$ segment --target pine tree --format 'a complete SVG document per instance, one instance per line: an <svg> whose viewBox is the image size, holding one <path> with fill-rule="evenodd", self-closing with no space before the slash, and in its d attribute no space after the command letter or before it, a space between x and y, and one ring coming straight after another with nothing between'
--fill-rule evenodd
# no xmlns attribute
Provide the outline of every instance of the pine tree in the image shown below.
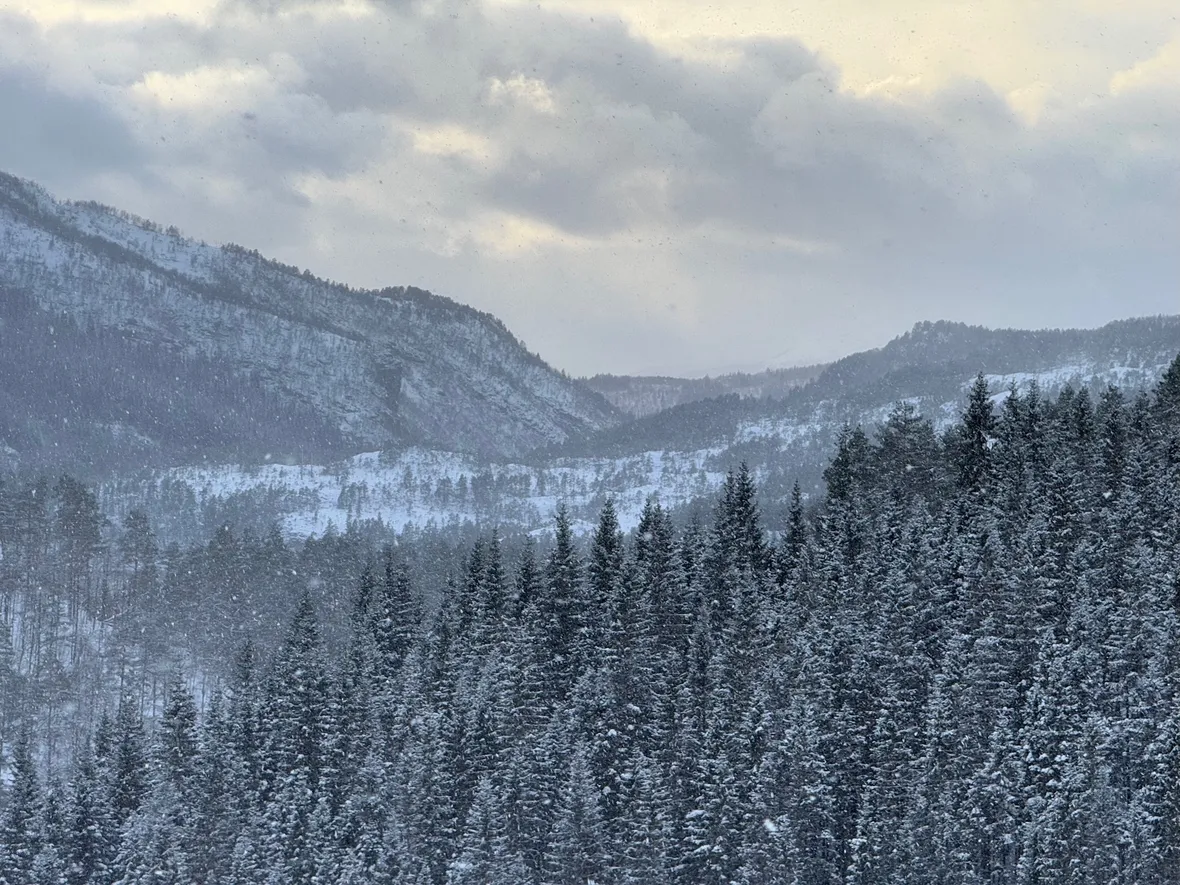
<svg viewBox="0 0 1180 885"><path fill-rule="evenodd" d="M158 577L158 546L147 515L142 509L135 508L130 511L124 521L122 537L118 543L125 574L124 606L153 615L158 612L161 601L158 597L159 588Z"/></svg>
<svg viewBox="0 0 1180 885"><path fill-rule="evenodd" d="M797 479L793 486L785 531L777 555L778 582L781 586L789 583L795 570L801 566L807 542L807 532L804 515L803 499L799 483Z"/></svg>
<svg viewBox="0 0 1180 885"><path fill-rule="evenodd" d="M468 643L475 653L485 656L494 652L505 640L507 627L511 616L510 593L507 578L504 570L500 542L494 531L484 549L480 570L475 579L473 624Z"/></svg>
<svg viewBox="0 0 1180 885"><path fill-rule="evenodd" d="M868 438L860 427L854 429L846 425L842 429L838 437L835 455L823 474L829 502L845 501L851 498L858 488L868 477L871 472L871 449Z"/></svg>
<svg viewBox="0 0 1180 885"><path fill-rule="evenodd" d="M298 606L268 683L264 705L268 731L262 752L263 768L267 787L257 848L262 864L294 883L308 883L316 870L311 835L312 818L321 795L325 773L325 750L332 738L334 723L330 722L329 686L315 609L309 596L305 594Z"/></svg>
<svg viewBox="0 0 1180 885"><path fill-rule="evenodd" d="M69 835L63 854L68 885L85 885L106 881L117 849L118 836L111 807L106 801L93 756L88 747L84 748L74 767L74 774L65 811L65 825Z"/></svg>
<svg viewBox="0 0 1180 885"><path fill-rule="evenodd" d="M981 372L971 387L966 408L960 423L955 429L953 440L954 463L957 469L960 487L969 491L979 490L988 478L992 463L991 449L996 430L996 425L988 383Z"/></svg>
<svg viewBox="0 0 1180 885"><path fill-rule="evenodd" d="M559 799L545 863L546 881L611 884L608 872L610 863L609 847L605 835L587 748L578 744L574 749L569 763L567 778Z"/></svg>
<svg viewBox="0 0 1180 885"><path fill-rule="evenodd" d="M224 881L230 872L234 843L244 827L248 812L253 809L258 787L257 781L245 774L249 768L236 756L236 741L233 724L220 696L214 695L205 713L203 724L198 736L198 750L195 758L187 808L190 818L189 831L200 835L190 847L189 867L195 881Z"/></svg>
<svg viewBox="0 0 1180 885"><path fill-rule="evenodd" d="M941 459L932 425L921 417L912 403L903 400L895 406L877 433L875 482L883 483L893 497L908 504L917 496L929 501L941 483Z"/></svg>
<svg viewBox="0 0 1180 885"><path fill-rule="evenodd" d="M601 511L598 525L592 539L586 569L586 579L582 586L584 593L579 602L581 625L575 653L581 667L592 667L601 661L604 653L618 654L621 650L616 647L622 631L621 620L627 617L625 609L629 592L624 543L613 501L608 498Z"/></svg>
<svg viewBox="0 0 1180 885"><path fill-rule="evenodd" d="M113 867L118 876L116 885L146 885L157 882L167 885L184 885L192 880L188 852L197 836L185 826L185 804L175 784L165 777L156 782L144 802L128 820Z"/></svg>
<svg viewBox="0 0 1180 885"><path fill-rule="evenodd" d="M392 812L400 823L400 842L408 858L414 858L419 864L409 871L418 878L409 881L444 883L448 866L455 853L460 835L458 829L461 819L456 800L456 781L452 757L448 754L445 736L445 714L428 708L419 708L410 724L411 728L393 776L398 801Z"/></svg>
<svg viewBox="0 0 1180 885"><path fill-rule="evenodd" d="M77 631L83 611L94 613L92 563L102 548L102 531L104 520L96 498L93 493L77 480L68 476L61 476L54 490L57 502L56 515L56 533L62 547L60 555L64 568L64 581L67 600L67 616Z"/></svg>
<svg viewBox="0 0 1180 885"><path fill-rule="evenodd" d="M1161 378L1155 390L1154 410L1164 429L1174 429L1180 425L1180 354L1172 362Z"/></svg>
<svg viewBox="0 0 1180 885"><path fill-rule="evenodd" d="M182 793L190 788L194 777L198 751L197 710L195 702L181 676L178 672L173 678L161 718L155 748L156 765L161 777L167 779Z"/></svg>
<svg viewBox="0 0 1180 885"><path fill-rule="evenodd" d="M542 574L536 556L536 543L530 537L523 546L518 563L514 582L515 610L517 617L521 617L526 608L536 603L542 592Z"/></svg>
<svg viewBox="0 0 1180 885"><path fill-rule="evenodd" d="M107 787L110 803L117 827L122 827L141 804L147 792L148 758L143 719L139 712L138 705L129 694L124 694L120 700L111 729L109 752L103 752L102 741L99 741L98 756L105 763Z"/></svg>
<svg viewBox="0 0 1180 885"><path fill-rule="evenodd" d="M40 816L42 809L42 792L33 757L30 737L26 731L19 739L14 749L11 767L11 782L0 822L0 882L21 885L29 880L34 862L42 847Z"/></svg>
<svg viewBox="0 0 1180 885"><path fill-rule="evenodd" d="M544 591L538 607L546 623L545 633L547 637L551 667L549 682L554 698L564 698L572 687L577 671L577 644L582 624L582 615L577 608L581 593L581 563L575 547L568 512L563 504L557 511L555 544L546 564Z"/></svg>
<svg viewBox="0 0 1180 885"><path fill-rule="evenodd" d="M503 800L502 788L494 784L490 777L484 777L478 786L475 798L467 817L457 854L448 867L446 881L450 885L481 885L492 882L508 885L526 885L529 879L523 858L511 847L506 825L509 812Z"/></svg>
<svg viewBox="0 0 1180 885"><path fill-rule="evenodd" d="M1133 798L1133 810L1142 821L1143 833L1141 846L1132 870L1140 875L1138 881L1154 885L1177 881L1180 871L1180 793L1175 786L1180 780L1180 709L1174 701L1167 716L1158 725L1158 730L1146 753L1147 776Z"/></svg>

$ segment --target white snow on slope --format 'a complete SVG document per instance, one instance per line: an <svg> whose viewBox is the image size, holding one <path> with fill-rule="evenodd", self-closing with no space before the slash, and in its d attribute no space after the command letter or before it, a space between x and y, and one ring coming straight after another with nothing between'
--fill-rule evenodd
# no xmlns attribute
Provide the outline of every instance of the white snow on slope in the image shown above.
<svg viewBox="0 0 1180 885"><path fill-rule="evenodd" d="M269 492L280 502L282 531L295 538L324 533L331 526L342 531L353 520L379 520L394 529L468 522L519 526L537 532L549 531L556 509L563 501L577 518L574 528L581 533L593 528L590 518L608 497L614 499L624 531L637 525L647 499L654 496L666 506L675 506L714 492L724 480L724 473L706 468L706 461L718 451L710 449L687 453L648 452L622 459L563 459L543 467L512 463L486 464L466 455L416 448L397 453L366 453L337 464L323 466L271 464L259 467L222 466L177 468L155 474L152 480L158 487L167 482L188 484L198 502L242 493Z"/></svg>

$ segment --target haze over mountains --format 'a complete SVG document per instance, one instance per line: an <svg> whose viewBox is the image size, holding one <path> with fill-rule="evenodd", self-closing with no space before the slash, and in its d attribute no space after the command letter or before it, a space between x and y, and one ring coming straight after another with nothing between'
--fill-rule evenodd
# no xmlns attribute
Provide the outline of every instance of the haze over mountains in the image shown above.
<svg viewBox="0 0 1180 885"><path fill-rule="evenodd" d="M816 365L777 369L771 369L758 373L730 373L717 376L692 379L661 376L624 376L601 374L585 379L586 384L603 395L613 405L628 416L641 417L691 402L733 394L746 398L779 398L787 392L818 377L825 366Z"/></svg>
<svg viewBox="0 0 1180 885"><path fill-rule="evenodd" d="M1180 885L1180 251L1180 22L1173 1L928 3L636 0L71 0L2 5L0 24L0 885Z"/></svg>
<svg viewBox="0 0 1180 885"><path fill-rule="evenodd" d="M142 505L163 525L173 518L161 482L221 518L278 522L294 535L373 518L399 529L404 523L493 522L530 529L545 525L560 500L588 522L607 495L616 498L624 526L635 524L648 495L675 507L708 498L735 464L749 462L769 503L780 504L796 480L813 492L843 426L876 425L903 399L943 428L957 417L968 384L982 371L996 395L1035 379L1050 396L1066 385L1097 388L1116 382L1129 390L1153 383L1180 349L1180 316L1126 320L1095 330L1027 332L925 322L885 346L821 366L692 380L604 376L578 381L540 360L494 317L410 286L363 292L326 281L237 246L215 247L109 207L59 201L31 182L0 175L0 370L8 381L0 392L0 461L11 468L62 469L105 480L104 502L115 516Z"/></svg>

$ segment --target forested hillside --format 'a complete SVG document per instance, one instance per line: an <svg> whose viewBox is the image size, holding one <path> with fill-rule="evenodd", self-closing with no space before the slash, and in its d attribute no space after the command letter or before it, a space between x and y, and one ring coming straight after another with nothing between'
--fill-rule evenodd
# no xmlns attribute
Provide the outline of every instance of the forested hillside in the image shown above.
<svg viewBox="0 0 1180 885"><path fill-rule="evenodd" d="M229 464L213 458L199 466L119 472L98 487L103 511L116 520L135 507L149 513L163 538L185 544L206 540L225 520L260 533L277 521L286 537L297 538L357 523L379 523L387 527L469 525L532 532L546 531L559 500L567 504L576 535L589 533L606 498L614 499L621 525L629 531L638 524L646 499L654 494L673 512L707 509L732 465L745 462L758 483L760 505L777 520L786 509L796 481L809 502L823 495L823 472L845 424L872 427L886 420L897 402L908 402L930 420L937 435L952 428L977 371L982 367L992 401L1000 404L1013 384L1022 389L1035 381L1050 399L1068 387L1096 398L1112 383L1130 398L1156 384L1180 348L1180 317L1155 317L1115 323L1101 329L1036 332L982 329L946 323L924 324L880 350L852 355L831 366L821 377L779 399L728 396L683 404L585 439L518 459L488 459L411 446L324 463Z"/></svg>
<svg viewBox="0 0 1180 885"><path fill-rule="evenodd" d="M61 202L33 183L0 172L0 343L31 358L7 373L21 408L5 415L0 430L0 467L45 468L63 463L63 451L103 468L202 462L209 458L236 460L339 458L366 450L414 443L487 456L514 455L612 424L618 419L607 401L532 355L495 317L411 286L364 290L329 282L236 245L218 247L184 237L180 232L99 204ZM256 429L243 428L242 411L262 419ZM225 415L210 411L211 394Z"/></svg>
<svg viewBox="0 0 1180 885"><path fill-rule="evenodd" d="M248 639L262 650L277 645L302 593L309 593L320 614L321 634L335 647L348 632L349 598L365 565L387 542L400 543L401 560L413 570L418 593L429 609L435 608L474 534L465 528L394 534L371 526L289 542L274 527L257 531L228 520L229 511L209 511L209 539L183 546L160 542L157 524L142 510L133 509L114 522L105 517L93 492L73 477L0 481L0 767L22 731L38 736L40 761L48 768L60 768L89 739L104 710L113 709L122 693L131 693L145 712L159 712L169 681L181 672L203 705L225 680L227 663ZM200 520L200 508L191 501L172 499L177 519ZM515 550L524 540L510 537L505 542Z"/></svg>
<svg viewBox="0 0 1180 885"><path fill-rule="evenodd" d="M710 520L677 526L654 501L628 540L608 503L585 550L559 510L554 541L543 553L508 557L494 533L470 547L438 609L424 606L407 542L379 557L357 558L346 618L318 607L314 581L302 588L283 640L271 647L242 644L232 674L200 707L191 681L178 674L157 717L134 684L101 717L71 762L46 771L43 721L13 721L0 833L0 881L47 883L219 882L236 883L758 883L1175 883L1180 871L1180 358L1150 394L1067 392L1050 401L1032 384L995 403L981 376L945 437L904 403L876 431L845 430L826 471L827 496L808 509L797 495L782 532L768 532L747 469L730 472ZM6 614L24 629L31 599L59 618L72 596L44 594L17 565L5 585ZM70 545L47 549L67 575ZM125 560L121 580L142 573Z"/></svg>
<svg viewBox="0 0 1180 885"><path fill-rule="evenodd" d="M843 423L873 425L884 421L895 402L910 401L941 431L956 420L960 401L977 373L983 372L996 398L1002 397L1009 386L1037 381L1045 394L1055 396L1061 389L1086 387L1094 397L1112 383L1128 392L1154 384L1180 349L1180 316L1157 316L1114 322L1098 329L999 330L948 322L924 322L880 348L853 354L831 363L805 384L763 398L732 394L688 402L545 450L550 455L623 458L650 451L681 452L708 450L714 461L748 462L769 490L768 500L785 500L795 479L801 479L806 493L819 488L821 475Z"/></svg>
<svg viewBox="0 0 1180 885"><path fill-rule="evenodd" d="M266 454L307 460L328 460L356 447L356 441L309 405L277 396L258 378L226 371L224 364L200 353L181 354L118 329L80 328L71 318L42 311L23 293L0 288L0 399L0 463L44 470L65 469L92 474L131 464L161 467L214 460L218 462Z"/></svg>

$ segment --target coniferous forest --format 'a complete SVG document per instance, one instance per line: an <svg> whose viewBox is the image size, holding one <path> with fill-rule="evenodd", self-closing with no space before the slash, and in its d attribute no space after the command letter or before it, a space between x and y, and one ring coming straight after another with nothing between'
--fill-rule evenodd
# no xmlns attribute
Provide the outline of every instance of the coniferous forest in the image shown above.
<svg viewBox="0 0 1180 885"><path fill-rule="evenodd" d="M826 499L804 502L797 492L785 516L759 512L754 479L745 468L732 471L709 519L682 520L651 502L637 531L625 538L609 503L589 541L578 543L562 511L550 546L509 557L494 533L466 550L439 605L426 604L406 544L352 564L357 578L334 590L345 611L328 630L322 597L300 590L284 634L272 642L242 642L222 686L200 699L179 672L156 712L128 692L65 759L46 762L45 730L15 716L0 830L0 883L94 885L121 883L294 883L770 885L774 883L1176 883L1180 878L1180 359L1151 393L1068 393L1046 402L1033 386L993 399L981 376L954 427L942 435L904 403L875 431L846 430L826 471ZM50 597L46 618L111 602L72 597L68 583ZM123 560L120 575L145 575L150 552ZM64 557L75 548L57 543L45 555Z"/></svg>

